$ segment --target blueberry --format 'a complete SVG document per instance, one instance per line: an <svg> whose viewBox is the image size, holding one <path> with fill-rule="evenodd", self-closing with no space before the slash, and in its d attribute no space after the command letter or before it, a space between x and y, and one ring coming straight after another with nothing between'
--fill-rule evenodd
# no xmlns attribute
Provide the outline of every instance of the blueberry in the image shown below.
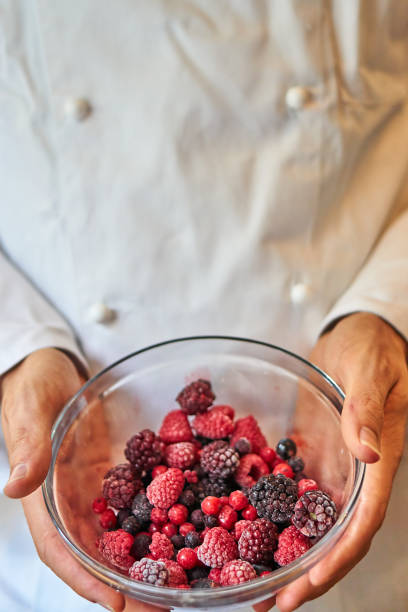
<svg viewBox="0 0 408 612"><path fill-rule="evenodd" d="M284 438L279 441L276 447L276 452L282 459L287 460L291 457L295 457L297 449L295 442L289 438Z"/></svg>

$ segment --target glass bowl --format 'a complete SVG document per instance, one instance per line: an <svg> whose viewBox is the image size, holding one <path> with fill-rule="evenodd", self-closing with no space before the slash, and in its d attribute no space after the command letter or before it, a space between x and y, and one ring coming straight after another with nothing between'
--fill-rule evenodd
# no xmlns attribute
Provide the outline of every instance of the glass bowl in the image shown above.
<svg viewBox="0 0 408 612"><path fill-rule="evenodd" d="M263 600L302 575L327 554L344 532L356 505L364 477L364 465L351 456L342 439L340 427L340 417L344 396L340 388L323 372L299 356L268 343L241 338L218 336L199 336L166 341L132 353L105 369L88 381L64 408L53 428L52 437L52 462L43 487L45 501L54 524L74 557L92 574L107 584L133 598L165 608L218 609L252 604ZM108 566L97 550L96 541L102 532L97 516L91 512L92 499L101 495L101 483L103 476L110 467L124 461L123 449L128 438L145 427L157 432L164 416L168 411L179 407L174 398L185 385L198 378L210 379L216 396L216 403L233 405L237 417L253 414L258 421L269 445L274 447L280 438L290 436L296 440L299 455L304 459L307 476L316 480L333 498L338 508L338 519L332 529L300 559L265 576L236 586L207 589L183 590L153 586L130 579L125 573Z"/></svg>

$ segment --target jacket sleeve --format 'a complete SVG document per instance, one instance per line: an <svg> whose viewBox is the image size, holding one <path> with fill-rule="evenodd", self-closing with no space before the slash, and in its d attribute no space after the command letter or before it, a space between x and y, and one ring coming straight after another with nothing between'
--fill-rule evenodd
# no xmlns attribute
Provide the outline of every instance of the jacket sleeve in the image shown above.
<svg viewBox="0 0 408 612"><path fill-rule="evenodd" d="M363 311L375 314L387 321L408 341L408 210L404 210L393 222L382 236L350 286L335 304L322 323L320 333L338 319L354 312Z"/></svg>
<svg viewBox="0 0 408 612"><path fill-rule="evenodd" d="M76 364L86 372L87 366L85 359L78 346L73 333L68 324L58 312L51 305L10 262L0 250L0 375L4 373L33 351L43 348L52 347L60 349L70 354Z"/></svg>

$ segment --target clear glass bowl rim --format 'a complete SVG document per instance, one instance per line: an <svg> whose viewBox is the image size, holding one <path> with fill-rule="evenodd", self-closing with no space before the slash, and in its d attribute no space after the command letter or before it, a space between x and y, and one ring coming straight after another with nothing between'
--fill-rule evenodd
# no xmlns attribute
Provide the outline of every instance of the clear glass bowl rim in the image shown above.
<svg viewBox="0 0 408 612"><path fill-rule="evenodd" d="M276 592L294 579L300 576L317 563L340 537L350 520L355 509L364 480L365 465L354 457L354 481L350 499L343 508L333 528L317 543L299 559L274 571L270 575L237 585L212 589L205 589L184 590L167 587L158 587L135 581L98 562L83 551L70 539L59 517L53 492L53 474L58 451L66 431L61 431L63 421L71 407L86 390L91 385L105 374L124 362L145 352L176 343L209 340L220 340L257 345L272 349L298 361L317 373L333 388L343 403L345 394L336 382L320 368L294 352L268 342L236 336L220 335L195 335L171 339L156 343L130 353L111 364L89 379L67 403L63 408L54 424L51 435L52 447L52 457L50 467L42 488L44 500L52 522L75 558L92 574L110 586L131 596L151 604L178 607L199 608L203 606L203 594L205 593L204 607L216 607L225 596L225 601L220 606L236 603L260 601Z"/></svg>

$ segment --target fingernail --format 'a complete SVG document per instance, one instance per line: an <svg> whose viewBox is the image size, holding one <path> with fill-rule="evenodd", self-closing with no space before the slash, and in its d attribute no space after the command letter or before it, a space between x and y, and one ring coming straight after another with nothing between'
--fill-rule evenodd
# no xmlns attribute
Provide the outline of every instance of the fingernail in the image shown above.
<svg viewBox="0 0 408 612"><path fill-rule="evenodd" d="M27 465L25 464L17 464L13 469L10 475L9 479L9 483L16 480L21 479L25 477L27 473Z"/></svg>
<svg viewBox="0 0 408 612"><path fill-rule="evenodd" d="M378 458L382 457L381 456L381 452L380 450L377 436L375 432L369 428L365 426L363 426L360 431L360 443L369 448L377 454Z"/></svg>

